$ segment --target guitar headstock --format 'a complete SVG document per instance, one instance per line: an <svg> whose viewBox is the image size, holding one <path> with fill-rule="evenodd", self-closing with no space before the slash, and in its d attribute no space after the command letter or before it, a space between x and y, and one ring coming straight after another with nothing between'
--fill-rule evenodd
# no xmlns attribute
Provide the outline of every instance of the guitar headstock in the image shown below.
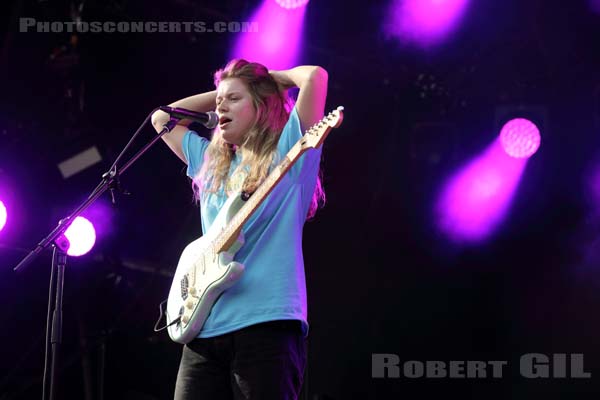
<svg viewBox="0 0 600 400"><path fill-rule="evenodd" d="M336 128L340 126L343 120L343 113L344 107L340 106L328 114L306 131L302 143L302 147L309 148L318 148L323 142L329 132L332 128Z"/></svg>

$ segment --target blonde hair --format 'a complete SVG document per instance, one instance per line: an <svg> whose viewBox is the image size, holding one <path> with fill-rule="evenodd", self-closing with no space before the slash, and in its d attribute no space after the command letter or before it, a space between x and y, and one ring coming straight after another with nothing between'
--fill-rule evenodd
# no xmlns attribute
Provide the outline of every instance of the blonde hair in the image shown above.
<svg viewBox="0 0 600 400"><path fill-rule="evenodd" d="M289 118L289 112L293 105L290 99L281 91L266 67L257 63L251 63L242 59L236 59L229 62L225 67L214 74L215 88L224 79L237 78L241 80L249 91L256 114L256 119L254 124L246 134L237 150L242 161L238 168L247 168L247 175L242 187L242 191L252 194L268 175L276 155L277 145L282 131ZM205 153L203 166L193 181L195 197L199 200L201 192L214 193L225 186L234 152L233 146L225 142L217 126L213 133L211 141ZM321 182L320 170L307 218L312 218L325 201L325 195Z"/></svg>

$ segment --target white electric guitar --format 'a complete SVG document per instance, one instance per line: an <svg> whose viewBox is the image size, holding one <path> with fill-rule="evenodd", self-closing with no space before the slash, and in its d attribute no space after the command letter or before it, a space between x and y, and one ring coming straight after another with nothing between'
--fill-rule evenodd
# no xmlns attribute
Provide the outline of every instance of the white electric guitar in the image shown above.
<svg viewBox="0 0 600 400"><path fill-rule="evenodd" d="M239 193L230 196L218 214L215 220L206 234L189 244L183 251L178 264L168 297L166 315L168 331L172 340L179 343L187 343L196 338L219 296L238 281L244 272L244 266L232 259L244 243L242 228L244 224L290 168L306 150L320 147L330 130L339 126L343 119L343 107L339 107L305 132L304 136L299 140L250 197Z"/></svg>

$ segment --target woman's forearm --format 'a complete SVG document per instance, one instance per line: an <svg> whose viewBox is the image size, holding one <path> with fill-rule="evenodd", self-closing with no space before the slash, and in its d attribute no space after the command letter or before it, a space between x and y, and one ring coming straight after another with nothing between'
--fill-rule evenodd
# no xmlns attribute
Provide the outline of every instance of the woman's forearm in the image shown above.
<svg viewBox="0 0 600 400"><path fill-rule="evenodd" d="M304 66L299 66L288 70L274 71L270 71L271 74L280 85L284 88L296 87L301 88L313 79L327 79L327 71L319 66L312 66L306 65Z"/></svg>
<svg viewBox="0 0 600 400"><path fill-rule="evenodd" d="M328 74L326 70L318 66L299 66L288 70L280 71L271 71L272 75L282 90L295 86L299 88L298 98L295 104L300 122L301 128L303 131L319 121L323 115L327 93L328 79Z"/></svg>

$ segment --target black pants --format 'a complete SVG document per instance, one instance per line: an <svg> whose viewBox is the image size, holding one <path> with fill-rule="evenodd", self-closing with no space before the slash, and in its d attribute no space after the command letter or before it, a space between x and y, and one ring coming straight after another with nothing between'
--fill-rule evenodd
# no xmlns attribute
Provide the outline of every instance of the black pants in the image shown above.
<svg viewBox="0 0 600 400"><path fill-rule="evenodd" d="M192 400L249 399L274 400L297 399L301 389L306 359L306 341L302 334L300 321L275 321L258 324L230 333L212 338L196 339L184 346L175 389L175 400Z"/></svg>

